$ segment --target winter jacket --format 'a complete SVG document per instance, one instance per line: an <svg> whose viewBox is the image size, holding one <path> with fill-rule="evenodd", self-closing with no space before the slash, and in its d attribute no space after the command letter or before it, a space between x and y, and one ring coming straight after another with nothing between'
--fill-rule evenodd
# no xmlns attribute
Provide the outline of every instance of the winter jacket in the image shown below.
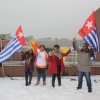
<svg viewBox="0 0 100 100"><path fill-rule="evenodd" d="M57 74L57 68L58 66L56 60L56 56L54 55L50 56L48 56L49 66L48 70L53 74ZM63 61L63 57L67 56L70 52L72 50L69 50L65 53L61 53L62 57L60 60L61 71L64 72L65 68Z"/></svg>
<svg viewBox="0 0 100 100"><path fill-rule="evenodd" d="M73 46L75 50L79 53L78 67L78 69L79 71L84 72L90 72L91 70L91 57L95 56L94 55L94 53L92 49L91 50L87 48L87 49L83 51L83 49L80 50L77 46L75 41L74 43L73 41Z"/></svg>
<svg viewBox="0 0 100 100"><path fill-rule="evenodd" d="M25 59L25 72L30 71L28 72L33 72L34 71L34 67L35 57L34 54L32 57L28 58Z"/></svg>

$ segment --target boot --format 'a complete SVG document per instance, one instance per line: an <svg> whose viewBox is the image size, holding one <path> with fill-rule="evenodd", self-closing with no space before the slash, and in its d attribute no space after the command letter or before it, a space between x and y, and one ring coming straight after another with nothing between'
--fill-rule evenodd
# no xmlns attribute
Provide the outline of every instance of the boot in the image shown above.
<svg viewBox="0 0 100 100"><path fill-rule="evenodd" d="M29 81L29 85L31 85L31 81Z"/></svg>
<svg viewBox="0 0 100 100"><path fill-rule="evenodd" d="M29 81L29 85L31 85L32 78L30 77Z"/></svg>
<svg viewBox="0 0 100 100"><path fill-rule="evenodd" d="M32 72L30 72L29 77L30 75L29 80L29 86L31 84L32 78Z"/></svg>
<svg viewBox="0 0 100 100"><path fill-rule="evenodd" d="M25 85L26 86L28 86L29 85L27 81Z"/></svg>
<svg viewBox="0 0 100 100"><path fill-rule="evenodd" d="M82 89L81 87L77 87L77 90Z"/></svg>
<svg viewBox="0 0 100 100"><path fill-rule="evenodd" d="M88 88L88 92L92 92L92 88Z"/></svg>
<svg viewBox="0 0 100 100"><path fill-rule="evenodd" d="M43 80L43 86L47 85L46 84L45 80L44 82Z"/></svg>
<svg viewBox="0 0 100 100"><path fill-rule="evenodd" d="M58 85L61 86L61 80L58 80Z"/></svg>
<svg viewBox="0 0 100 100"><path fill-rule="evenodd" d="M52 86L54 89L55 85L55 82L53 80L52 82Z"/></svg>
<svg viewBox="0 0 100 100"><path fill-rule="evenodd" d="M26 86L30 85L28 83L28 77L24 78L26 79L26 83L25 86Z"/></svg>
<svg viewBox="0 0 100 100"><path fill-rule="evenodd" d="M39 85L40 81L38 79L36 85L36 86Z"/></svg>

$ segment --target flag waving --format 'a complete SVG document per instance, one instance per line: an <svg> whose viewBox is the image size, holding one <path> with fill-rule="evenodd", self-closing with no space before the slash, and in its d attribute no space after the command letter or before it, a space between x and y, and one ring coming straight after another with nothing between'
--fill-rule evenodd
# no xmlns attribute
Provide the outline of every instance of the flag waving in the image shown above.
<svg viewBox="0 0 100 100"><path fill-rule="evenodd" d="M38 52L37 54L37 48L38 50L39 46L35 41L31 40L30 39L30 44L34 50L34 52L37 56Z"/></svg>
<svg viewBox="0 0 100 100"><path fill-rule="evenodd" d="M95 17L94 12L92 12L92 13L87 19L82 27L79 31L78 34L79 32L79 34L84 40L88 45L93 47L95 53L99 52L99 46L98 33L97 31Z"/></svg>
<svg viewBox="0 0 100 100"><path fill-rule="evenodd" d="M13 36L12 38L5 48L0 52L0 63L1 63L7 60L15 53L23 47L26 43L25 44L25 39L22 33L22 29L20 25L19 28L17 30L15 36L14 34L14 38Z"/></svg>

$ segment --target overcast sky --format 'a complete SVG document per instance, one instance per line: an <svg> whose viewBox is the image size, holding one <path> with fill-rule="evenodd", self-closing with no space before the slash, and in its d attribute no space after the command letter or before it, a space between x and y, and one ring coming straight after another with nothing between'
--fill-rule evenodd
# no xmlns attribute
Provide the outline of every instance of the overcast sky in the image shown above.
<svg viewBox="0 0 100 100"><path fill-rule="evenodd" d="M33 38L45 38L50 37L54 38L55 37L60 38L64 37L68 38L72 38L75 36L80 37L77 33L78 30L82 25L86 19L91 13L94 9L94 11L100 7L100 0L0 0L0 34L5 33L14 33L19 25L22 25L23 31L25 36L32 35L35 37Z"/></svg>

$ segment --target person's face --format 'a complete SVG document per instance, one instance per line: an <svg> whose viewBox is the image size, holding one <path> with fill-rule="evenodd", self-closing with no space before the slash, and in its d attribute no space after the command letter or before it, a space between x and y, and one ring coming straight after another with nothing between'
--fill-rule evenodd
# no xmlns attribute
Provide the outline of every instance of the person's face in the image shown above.
<svg viewBox="0 0 100 100"><path fill-rule="evenodd" d="M29 50L29 54L32 54L33 50Z"/></svg>
<svg viewBox="0 0 100 100"><path fill-rule="evenodd" d="M28 57L28 54L27 54L24 56Z"/></svg>
<svg viewBox="0 0 100 100"><path fill-rule="evenodd" d="M84 43L83 45L83 49L86 49L87 48L87 44Z"/></svg>
<svg viewBox="0 0 100 100"><path fill-rule="evenodd" d="M92 49L92 46L90 46L90 49Z"/></svg>
<svg viewBox="0 0 100 100"><path fill-rule="evenodd" d="M59 48L55 47L54 50L55 53L59 52Z"/></svg>
<svg viewBox="0 0 100 100"><path fill-rule="evenodd" d="M41 51L44 51L45 49L42 45L40 48Z"/></svg>

